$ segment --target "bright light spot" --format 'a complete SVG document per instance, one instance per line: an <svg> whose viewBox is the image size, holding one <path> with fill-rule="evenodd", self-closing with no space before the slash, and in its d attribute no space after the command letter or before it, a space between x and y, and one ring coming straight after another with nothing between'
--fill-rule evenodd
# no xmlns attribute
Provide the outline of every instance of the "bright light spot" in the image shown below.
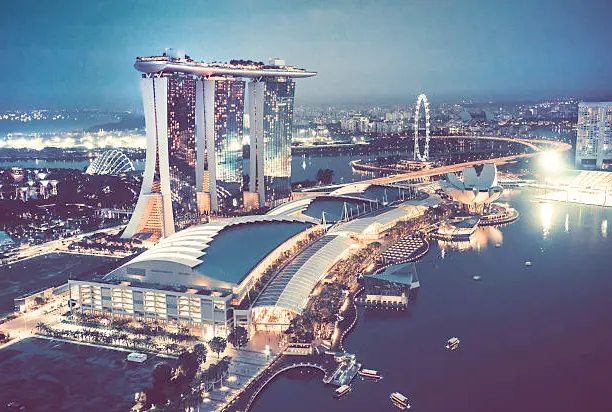
<svg viewBox="0 0 612 412"><path fill-rule="evenodd" d="M605 238L607 238L607 228L608 224L607 219L604 219L601 224L601 235Z"/></svg>
<svg viewBox="0 0 612 412"><path fill-rule="evenodd" d="M230 388L226 386L223 386L219 389L222 391L228 391L229 389Z"/></svg>
<svg viewBox="0 0 612 412"><path fill-rule="evenodd" d="M551 172L561 170L562 162L557 152L552 151L548 151L542 153L540 157L540 161L542 169L548 172Z"/></svg>
<svg viewBox="0 0 612 412"><path fill-rule="evenodd" d="M553 211L553 205L550 203L541 203L541 208L540 212L541 222L543 230L543 238L546 239L550 233L550 229L552 225Z"/></svg>
<svg viewBox="0 0 612 412"><path fill-rule="evenodd" d="M228 382L235 382L237 379L237 377L233 375L231 377L230 375L227 379Z"/></svg>

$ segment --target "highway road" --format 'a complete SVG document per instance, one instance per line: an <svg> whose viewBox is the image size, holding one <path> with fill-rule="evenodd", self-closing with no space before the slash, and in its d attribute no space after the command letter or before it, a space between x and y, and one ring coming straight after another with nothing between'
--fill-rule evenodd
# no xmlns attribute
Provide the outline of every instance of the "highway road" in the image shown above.
<svg viewBox="0 0 612 412"><path fill-rule="evenodd" d="M29 246L17 249L16 253L9 258L2 260L0 267L3 265L13 264L23 260L53 252L67 252L67 247L66 246L76 241L82 240L84 238L91 235L102 232L110 234L117 234L126 226L124 225L117 226L103 229L99 229L94 231L52 241L37 245ZM99 253L90 253L93 255L103 255Z"/></svg>
<svg viewBox="0 0 612 412"><path fill-rule="evenodd" d="M414 179L439 175L462 170L465 167L473 166L485 163L503 164L515 161L521 158L533 157L542 153L542 146L548 146L547 151L556 151L560 152L572 149L570 145L566 143L543 140L534 140L503 137L469 136L438 136L431 139L482 139L512 142L522 144L534 150L533 152L483 160L470 161L461 163L399 174L356 182L361 185L365 183L382 185Z"/></svg>

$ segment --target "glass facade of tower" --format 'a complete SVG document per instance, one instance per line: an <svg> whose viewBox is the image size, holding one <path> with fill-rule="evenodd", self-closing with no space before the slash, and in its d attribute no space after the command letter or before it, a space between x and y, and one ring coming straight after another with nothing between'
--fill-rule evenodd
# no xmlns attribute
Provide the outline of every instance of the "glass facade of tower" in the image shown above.
<svg viewBox="0 0 612 412"><path fill-rule="evenodd" d="M215 134L214 141L216 168L216 182L218 207L222 212L241 208L243 204L243 178L242 174L243 156L243 140L245 81L233 79L221 79L215 81L215 105L214 122Z"/></svg>
<svg viewBox="0 0 612 412"><path fill-rule="evenodd" d="M577 138L576 153L576 167L582 167L604 169L612 168L612 102L601 102L597 103L580 103L578 110Z"/></svg>
<svg viewBox="0 0 612 412"><path fill-rule="evenodd" d="M176 230L180 230L197 220L196 187L195 173L196 157L195 134L195 80L188 76L174 74L168 78L168 157L172 207L175 226Z"/></svg>
<svg viewBox="0 0 612 412"><path fill-rule="evenodd" d="M263 146L265 198L266 203L274 203L290 197L291 193L291 147L293 116L295 84L291 79L280 77L266 80L264 97L263 124L264 148Z"/></svg>

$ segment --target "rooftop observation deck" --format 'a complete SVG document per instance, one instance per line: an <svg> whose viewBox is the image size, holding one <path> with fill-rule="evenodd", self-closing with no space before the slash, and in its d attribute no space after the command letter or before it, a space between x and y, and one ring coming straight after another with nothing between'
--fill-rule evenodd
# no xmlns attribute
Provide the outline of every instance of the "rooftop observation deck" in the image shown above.
<svg viewBox="0 0 612 412"><path fill-rule="evenodd" d="M265 65L257 62L238 60L227 63L217 63L197 62L188 57L172 57L163 56L137 57L134 66L137 70L146 73L176 73L176 72L206 77L215 76L228 76L252 78L269 77L286 77L297 78L312 77L318 73L291 66L286 65L280 66Z"/></svg>

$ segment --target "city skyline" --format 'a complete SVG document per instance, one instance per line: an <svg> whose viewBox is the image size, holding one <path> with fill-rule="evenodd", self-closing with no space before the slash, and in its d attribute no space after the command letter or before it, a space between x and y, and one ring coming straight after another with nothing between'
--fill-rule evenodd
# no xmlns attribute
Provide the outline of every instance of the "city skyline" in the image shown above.
<svg viewBox="0 0 612 412"><path fill-rule="evenodd" d="M255 5L240 1L209 5L184 1L179 4L100 2L94 8L67 1L48 9L46 3L30 7L28 2L6 4L0 27L5 58L20 63L7 65L0 87L5 91L2 108L57 106L102 107L112 109L139 109L139 95L130 64L134 55L151 54L166 47L175 47L208 61L224 61L234 57L264 61L269 57L280 57L299 67L316 67L323 75L302 89L297 104L409 102L422 90L435 100L469 98L496 99L535 99L563 95L577 95L601 99L612 95L610 67L612 56L600 53L612 33L605 20L612 6L606 2L593 0L585 3L546 0L537 4L468 1L460 4L448 1L427 1L362 3L346 2L296 4L268 1ZM23 15L29 16L28 24L24 24ZM71 69L67 70L66 61L71 61ZM252 27L264 28L253 32Z"/></svg>

